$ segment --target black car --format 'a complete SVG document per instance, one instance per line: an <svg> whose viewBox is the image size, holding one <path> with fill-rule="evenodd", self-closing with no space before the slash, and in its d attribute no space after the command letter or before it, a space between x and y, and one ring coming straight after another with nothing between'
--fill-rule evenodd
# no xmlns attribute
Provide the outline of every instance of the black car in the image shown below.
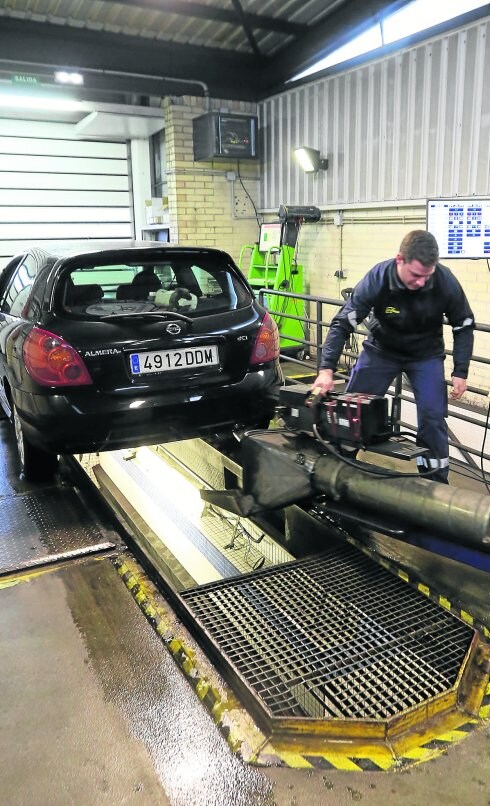
<svg viewBox="0 0 490 806"><path fill-rule="evenodd" d="M53 476L59 455L134 447L246 427L267 426L273 412L281 378L278 329L269 314L258 304L249 285L229 255L217 249L166 246L133 245L67 254L34 248L10 261L0 276L0 402L14 426L24 476L40 480Z"/></svg>

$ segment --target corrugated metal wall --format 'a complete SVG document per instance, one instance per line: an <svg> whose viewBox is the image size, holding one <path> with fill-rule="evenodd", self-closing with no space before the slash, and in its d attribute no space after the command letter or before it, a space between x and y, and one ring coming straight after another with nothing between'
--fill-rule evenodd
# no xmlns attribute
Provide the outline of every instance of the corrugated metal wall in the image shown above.
<svg viewBox="0 0 490 806"><path fill-rule="evenodd" d="M262 144L263 177L261 207L275 211L280 204L338 205L418 199L434 196L490 194L490 17L479 22L365 65L304 86L261 103L259 109ZM306 176L293 160L292 149L302 145L318 148L330 163L327 171L314 176Z"/></svg>
<svg viewBox="0 0 490 806"><path fill-rule="evenodd" d="M123 143L76 140L62 137L63 126L22 121L0 120L0 266L4 265L9 257L23 250L28 243L46 244L51 241L97 240L131 238L133 233L128 154L127 144Z"/></svg>

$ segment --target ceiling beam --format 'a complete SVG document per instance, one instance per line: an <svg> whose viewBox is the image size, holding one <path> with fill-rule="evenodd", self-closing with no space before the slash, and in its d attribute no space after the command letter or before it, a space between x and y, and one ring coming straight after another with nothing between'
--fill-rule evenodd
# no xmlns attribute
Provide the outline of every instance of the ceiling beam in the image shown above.
<svg viewBox="0 0 490 806"><path fill-rule="evenodd" d="M259 57L261 54L252 30L250 25L244 13L243 8L239 0L231 0L232 4L236 11L238 17L244 30L252 50Z"/></svg>
<svg viewBox="0 0 490 806"><path fill-rule="evenodd" d="M3 63L3 70L8 62L26 65L26 72L35 72L28 67L47 65L53 68L89 69L88 76L93 73L110 88L112 79L137 78L141 87L148 78L149 94L154 94L163 79L176 84L189 81L189 86L182 85L180 94L200 94L195 84L207 85L211 96L225 99L256 100L260 76L267 63L262 57L199 46L181 45L175 43L46 23L40 23L3 17L0 29L0 59Z"/></svg>
<svg viewBox="0 0 490 806"><path fill-rule="evenodd" d="M213 21L229 23L235 25L243 25L242 16L235 10L207 5L190 1L184 3L178 0L103 0L107 3L131 6L132 9L140 8L183 16L187 18L208 19ZM243 19L250 28L276 32L288 35L302 35L308 30L308 26L281 18L247 12L243 12Z"/></svg>

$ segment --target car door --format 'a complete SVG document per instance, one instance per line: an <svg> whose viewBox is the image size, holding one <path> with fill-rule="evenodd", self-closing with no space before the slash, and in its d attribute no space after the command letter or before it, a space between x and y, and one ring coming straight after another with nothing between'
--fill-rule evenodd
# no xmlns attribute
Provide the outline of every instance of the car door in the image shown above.
<svg viewBox="0 0 490 806"><path fill-rule="evenodd" d="M6 389L7 384L12 385L19 373L16 359L9 347L9 335L18 325L22 317L22 313L30 294L34 280L40 264L38 256L27 253L12 260L5 268L0 277L0 404L9 417L11 413L9 398Z"/></svg>

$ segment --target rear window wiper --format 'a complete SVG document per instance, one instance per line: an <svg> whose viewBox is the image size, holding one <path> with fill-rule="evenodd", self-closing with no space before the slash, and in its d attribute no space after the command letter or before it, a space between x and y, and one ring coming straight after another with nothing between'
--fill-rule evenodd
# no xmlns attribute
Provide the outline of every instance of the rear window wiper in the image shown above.
<svg viewBox="0 0 490 806"><path fill-rule="evenodd" d="M99 316L98 317L99 320L109 320L129 318L144 318L153 317L167 319L178 319L190 323L194 322L192 318L177 312L165 311L142 311L138 312L121 312Z"/></svg>

